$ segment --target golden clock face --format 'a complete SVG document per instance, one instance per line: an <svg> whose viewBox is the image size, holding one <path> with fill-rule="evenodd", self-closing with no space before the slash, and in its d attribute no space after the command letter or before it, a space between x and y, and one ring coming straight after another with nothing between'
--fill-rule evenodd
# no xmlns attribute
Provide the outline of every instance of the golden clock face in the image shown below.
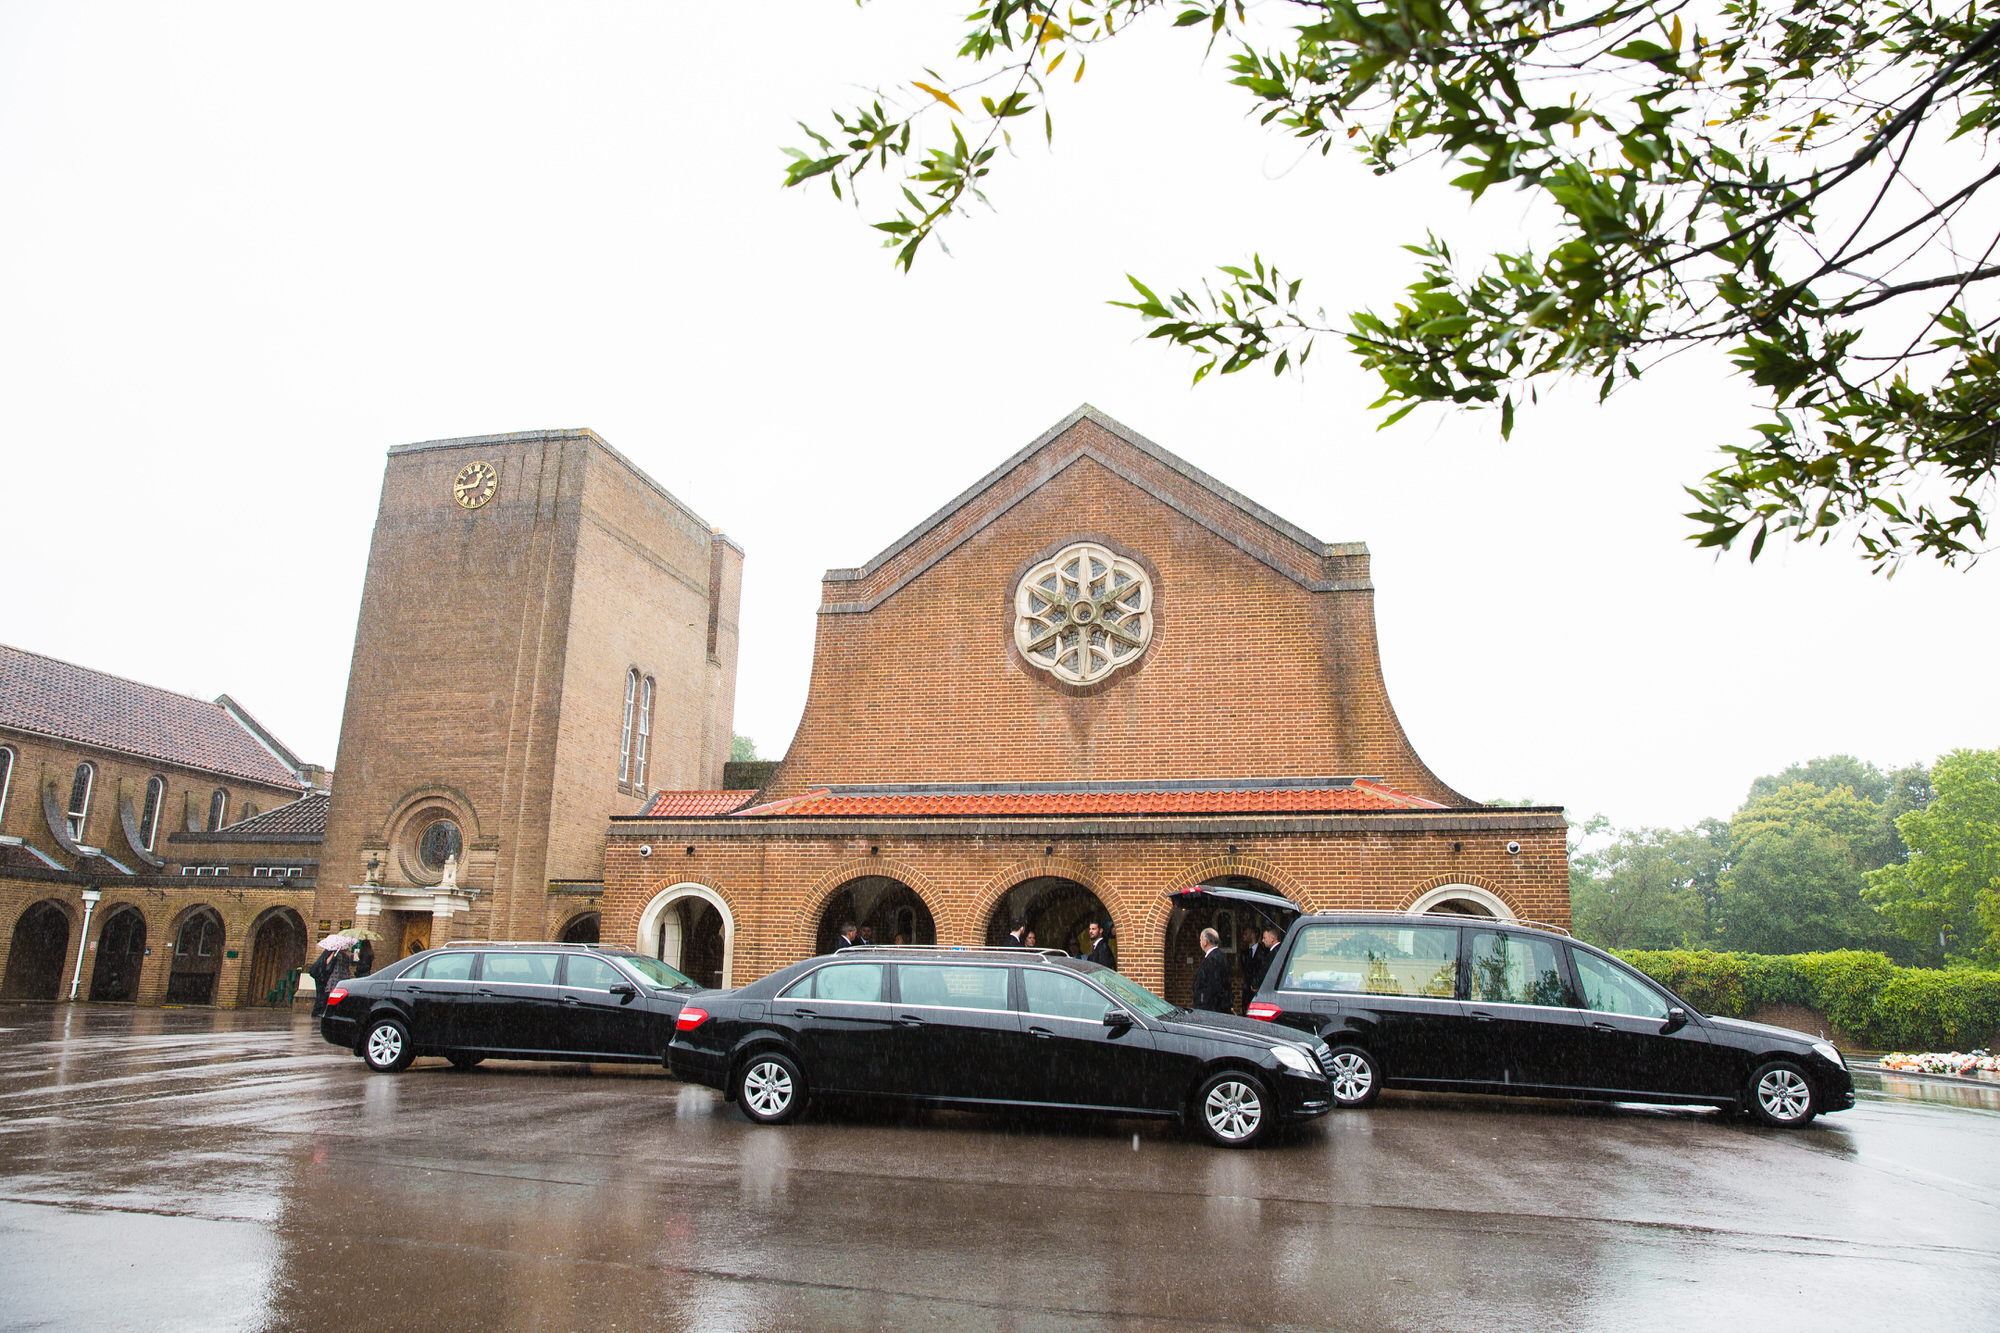
<svg viewBox="0 0 2000 1333"><path fill-rule="evenodd" d="M453 484L453 493L457 503L467 509L476 509L492 498L497 487L497 469L488 461L477 461L468 464L458 472Z"/></svg>

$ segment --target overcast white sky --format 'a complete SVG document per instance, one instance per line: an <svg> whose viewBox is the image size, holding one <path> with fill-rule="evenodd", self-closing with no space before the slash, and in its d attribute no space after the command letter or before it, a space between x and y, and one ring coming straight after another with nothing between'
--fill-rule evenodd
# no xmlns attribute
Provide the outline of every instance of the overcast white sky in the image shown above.
<svg viewBox="0 0 2000 1333"><path fill-rule="evenodd" d="M1328 343L1302 382L1254 372L1190 388L1190 365L1109 306L1128 272L1174 284L1260 248L1335 312L1389 299L1414 272L1399 244L1432 227L1457 243L1511 242L1523 219L1504 201L1475 215L1426 168L1379 180L1351 162L1310 159L1255 128L1190 36L1166 31L1106 53L1060 98L1056 147L1028 146L993 187L996 205L902 277L843 204L777 187L796 121L946 59L965 5L952 0L546 5L0 4L0 440L9 566L0 641L206 697L229 691L306 758L332 763L384 450L406 441L542 427L590 426L747 548L737 729L781 755L805 700L821 571L859 563L1085 400L1322 537L1371 545L1385 668L1400 718L1432 768L1469 795L1528 796L1627 824L1677 824L1732 810L1755 775L1839 750L1889 764L2000 742L2000 561L1964 574L1917 566L1886 582L1844 549L1778 549L1756 566L1691 548L1680 493L1748 423L1745 393L1713 363L1686 359L1601 409L1582 390L1525 417L1503 445L1490 417L1415 417L1379 435L1365 408L1376 390Z"/></svg>

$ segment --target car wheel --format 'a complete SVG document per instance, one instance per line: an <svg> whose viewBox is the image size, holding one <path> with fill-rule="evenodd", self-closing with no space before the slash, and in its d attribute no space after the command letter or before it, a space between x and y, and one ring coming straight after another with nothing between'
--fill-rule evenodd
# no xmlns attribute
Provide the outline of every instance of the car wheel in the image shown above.
<svg viewBox="0 0 2000 1333"><path fill-rule="evenodd" d="M737 1085L737 1101L749 1119L761 1124L782 1124L795 1116L805 1100L804 1080L797 1066L790 1058L775 1052L764 1052L753 1056L744 1066Z"/></svg>
<svg viewBox="0 0 2000 1333"><path fill-rule="evenodd" d="M1331 1090L1335 1105L1344 1109L1362 1108L1375 1101L1381 1089L1382 1079L1380 1065L1372 1054L1358 1046L1344 1045L1333 1049L1329 1062Z"/></svg>
<svg viewBox="0 0 2000 1333"><path fill-rule="evenodd" d="M1819 1113L1811 1085L1802 1069L1790 1061L1776 1060L1762 1066L1751 1075L1748 1102L1752 1114L1765 1124L1782 1128L1803 1127Z"/></svg>
<svg viewBox="0 0 2000 1333"><path fill-rule="evenodd" d="M403 1071L414 1060L414 1050L406 1027L397 1019L381 1019L369 1028L363 1042L362 1054L365 1062L372 1071L390 1073Z"/></svg>
<svg viewBox="0 0 2000 1333"><path fill-rule="evenodd" d="M468 1071L480 1065L486 1057L482 1054L466 1052L450 1052L447 1057L454 1069L461 1071Z"/></svg>
<svg viewBox="0 0 2000 1333"><path fill-rule="evenodd" d="M1253 1075L1231 1070L1216 1074L1201 1084L1194 1097L1194 1110L1201 1128L1212 1143L1222 1147L1238 1148L1251 1146L1263 1135L1270 1121L1273 1109L1270 1094L1262 1082Z"/></svg>

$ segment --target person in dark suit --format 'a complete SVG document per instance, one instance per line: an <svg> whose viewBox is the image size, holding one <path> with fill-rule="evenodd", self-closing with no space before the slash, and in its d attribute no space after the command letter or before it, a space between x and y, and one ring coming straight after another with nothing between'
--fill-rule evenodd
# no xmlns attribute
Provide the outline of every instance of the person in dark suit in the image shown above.
<svg viewBox="0 0 2000 1333"><path fill-rule="evenodd" d="M1264 931L1262 941L1247 946L1243 955L1244 987L1244 1005L1246 1013L1249 1004L1261 987L1274 960L1278 942L1278 935L1274 928L1267 926Z"/></svg>
<svg viewBox="0 0 2000 1333"><path fill-rule="evenodd" d="M841 925L839 935L830 951L834 953L858 946L861 942L858 937L858 927L854 922L848 921Z"/></svg>
<svg viewBox="0 0 2000 1333"><path fill-rule="evenodd" d="M1108 935L1100 922L1093 919L1088 924L1087 929L1092 942L1088 955L1089 961L1108 967L1115 967Z"/></svg>
<svg viewBox="0 0 2000 1333"><path fill-rule="evenodd" d="M1025 922L1016 925L1006 938L1003 947L1026 948L1027 927Z"/></svg>
<svg viewBox="0 0 2000 1333"><path fill-rule="evenodd" d="M1204 928L1200 935L1203 957L1195 970L1193 992L1193 1009L1226 1013L1230 1011L1230 970L1227 958L1219 949L1220 936L1214 928Z"/></svg>

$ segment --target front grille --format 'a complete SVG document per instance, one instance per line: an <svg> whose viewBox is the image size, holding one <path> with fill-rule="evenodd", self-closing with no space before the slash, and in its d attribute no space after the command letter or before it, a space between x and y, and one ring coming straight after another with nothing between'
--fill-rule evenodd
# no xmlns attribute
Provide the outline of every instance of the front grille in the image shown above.
<svg viewBox="0 0 2000 1333"><path fill-rule="evenodd" d="M1316 1060L1323 1072L1330 1080L1334 1075L1335 1071L1333 1066L1332 1053L1330 1048L1322 1046L1315 1049L1314 1054Z"/></svg>

